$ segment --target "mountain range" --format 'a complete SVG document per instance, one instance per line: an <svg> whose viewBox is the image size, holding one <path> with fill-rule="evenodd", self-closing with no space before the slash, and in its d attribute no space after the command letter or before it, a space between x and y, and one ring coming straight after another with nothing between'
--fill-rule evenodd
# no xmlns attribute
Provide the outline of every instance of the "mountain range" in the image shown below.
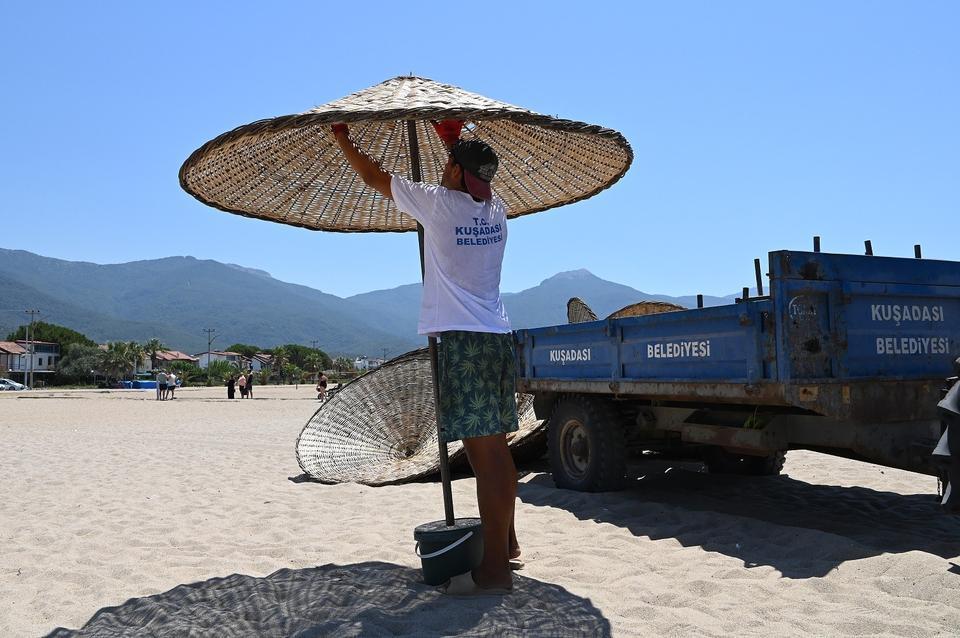
<svg viewBox="0 0 960 638"><path fill-rule="evenodd" d="M261 270L190 257L175 257L106 265L49 258L25 251L0 248L0 339L27 321L26 309L40 309L38 319L72 328L99 342L158 338L170 348L195 353L207 350L206 328L217 329L213 349L244 342L266 348L288 343L311 344L315 339L319 347L333 356L393 356L421 346L425 340L416 331L421 288L419 283L342 298L305 286L280 281ZM647 293L596 277L585 269L560 273L527 290L502 295L514 329L566 323L566 303L570 297L579 296L601 317L640 300L666 301L693 308L696 296L675 297ZM705 306L731 303L731 297L704 297Z"/></svg>

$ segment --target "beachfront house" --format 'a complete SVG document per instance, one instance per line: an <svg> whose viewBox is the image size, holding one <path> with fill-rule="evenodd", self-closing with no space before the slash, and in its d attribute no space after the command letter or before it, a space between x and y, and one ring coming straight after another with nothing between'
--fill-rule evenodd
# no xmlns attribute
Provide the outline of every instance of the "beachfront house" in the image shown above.
<svg viewBox="0 0 960 638"><path fill-rule="evenodd" d="M0 341L0 376L22 378L27 351L24 347L15 342L5 341Z"/></svg>
<svg viewBox="0 0 960 638"><path fill-rule="evenodd" d="M192 356L197 359L197 365L203 369L207 367L211 361L226 361L240 368L246 368L245 364L247 360L242 354L234 352L209 351L196 354Z"/></svg>
<svg viewBox="0 0 960 638"><path fill-rule="evenodd" d="M14 342L0 342L0 372L13 376L17 375L24 383L28 383L27 376L32 372L36 381L36 375L45 376L53 374L60 359L60 348L59 344L52 342L32 340L18 340Z"/></svg>
<svg viewBox="0 0 960 638"><path fill-rule="evenodd" d="M259 372L265 369L271 369L272 355L265 353L261 353L257 352L249 361L249 368L255 372Z"/></svg>
<svg viewBox="0 0 960 638"><path fill-rule="evenodd" d="M162 369L167 368L171 363L178 362L183 362L195 365L199 365L199 358L180 351L163 350L165 351L157 351L156 358L158 367ZM145 357L139 369L143 371L149 372L153 370L151 359L148 353Z"/></svg>

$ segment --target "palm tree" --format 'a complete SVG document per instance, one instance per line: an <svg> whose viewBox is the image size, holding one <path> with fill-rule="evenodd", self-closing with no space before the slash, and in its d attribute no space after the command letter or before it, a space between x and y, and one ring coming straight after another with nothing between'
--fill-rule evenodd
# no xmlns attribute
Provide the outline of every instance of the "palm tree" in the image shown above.
<svg viewBox="0 0 960 638"><path fill-rule="evenodd" d="M307 354L303 363L303 368L308 371L313 373L315 378L318 376L318 373L322 366L322 360L320 354L317 352L312 352Z"/></svg>
<svg viewBox="0 0 960 638"><path fill-rule="evenodd" d="M145 353L149 355L151 363L151 369L155 371L158 366L157 359L157 353L165 349L165 347L158 338L152 338L146 342L143 346Z"/></svg>
<svg viewBox="0 0 960 638"><path fill-rule="evenodd" d="M285 347L281 346L276 348L272 351L271 369L275 375L281 378L284 373L284 368L289 362L289 352Z"/></svg>
<svg viewBox="0 0 960 638"><path fill-rule="evenodd" d="M353 369L353 361L352 361L346 357L341 356L336 358L333 362L334 367L337 371L341 373Z"/></svg>
<svg viewBox="0 0 960 638"><path fill-rule="evenodd" d="M128 353L133 367L133 377L135 377L139 370L139 366L143 359L146 353L144 346L135 341L129 341L127 344Z"/></svg>
<svg viewBox="0 0 960 638"><path fill-rule="evenodd" d="M302 370L297 366L291 363L288 363L283 366L282 371L285 383L289 384L291 378L299 381L302 374Z"/></svg>
<svg viewBox="0 0 960 638"><path fill-rule="evenodd" d="M169 369L176 373L184 386L194 383L202 373L201 369L196 364L186 361L174 361L167 365Z"/></svg>
<svg viewBox="0 0 960 638"><path fill-rule="evenodd" d="M206 369L208 378L208 384L215 380L220 383L224 382L227 378L237 373L238 369L233 363L223 360L215 360L210 362Z"/></svg>
<svg viewBox="0 0 960 638"><path fill-rule="evenodd" d="M103 352L103 356L101 366L105 374L109 377L121 380L129 369L130 363L130 356L128 344L123 342L112 342L107 344L107 350Z"/></svg>

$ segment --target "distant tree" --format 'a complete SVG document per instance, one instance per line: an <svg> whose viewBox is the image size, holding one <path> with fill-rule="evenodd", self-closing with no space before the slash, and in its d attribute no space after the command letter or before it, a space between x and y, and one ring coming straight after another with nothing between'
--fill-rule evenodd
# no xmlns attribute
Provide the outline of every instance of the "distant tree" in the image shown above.
<svg viewBox="0 0 960 638"><path fill-rule="evenodd" d="M275 356L277 350L282 349L287 355L287 360L300 368L306 368L306 364L308 357L315 354L321 358L321 367L326 368L332 365L331 359L327 353L322 350L305 346L298 344L286 344L273 350Z"/></svg>
<svg viewBox="0 0 960 638"><path fill-rule="evenodd" d="M191 362L185 361L173 361L167 365L168 369L173 371L181 381L184 386L198 383L202 383L203 371L200 367Z"/></svg>
<svg viewBox="0 0 960 638"><path fill-rule="evenodd" d="M206 369L208 380L208 384L225 382L228 377L239 373L239 369L233 363L223 360L215 360L210 362Z"/></svg>
<svg viewBox="0 0 960 638"><path fill-rule="evenodd" d="M303 373L302 369L291 363L287 363L282 368L281 374L285 383L289 384L292 379L299 380Z"/></svg>
<svg viewBox="0 0 960 638"><path fill-rule="evenodd" d="M158 338L152 338L146 342L143 346L145 353L150 357L151 367L154 371L158 366L157 353L165 349L165 347Z"/></svg>
<svg viewBox="0 0 960 638"><path fill-rule="evenodd" d="M139 367L146 355L146 351L143 345L135 341L129 341L127 344L128 353L132 367L132 375L135 377L139 371Z"/></svg>
<svg viewBox="0 0 960 638"><path fill-rule="evenodd" d="M302 366L304 370L310 372L313 376L313 378L317 378L320 370L323 369L323 362L318 352L311 352L306 357Z"/></svg>
<svg viewBox="0 0 960 638"><path fill-rule="evenodd" d="M54 342L60 345L61 351L65 351L70 344L77 343L88 346L97 346L95 342L83 334L66 327L41 321L35 321L30 329L31 340ZM7 336L7 341L26 340L27 325L22 325L15 331Z"/></svg>
<svg viewBox="0 0 960 638"><path fill-rule="evenodd" d="M131 358L130 351L127 343L123 342L113 342L107 344L107 349L102 355L99 367L105 375L112 379L121 380L131 368L130 364Z"/></svg>
<svg viewBox="0 0 960 638"><path fill-rule="evenodd" d="M258 346L239 343L236 343L229 346L226 350L230 352L236 352L248 358L252 358L257 353L262 351Z"/></svg>
<svg viewBox="0 0 960 638"><path fill-rule="evenodd" d="M95 375L100 368L101 362L104 352L96 345L91 346L80 343L70 343L62 353L57 373L65 382L83 382Z"/></svg>
<svg viewBox="0 0 960 638"><path fill-rule="evenodd" d="M353 371L354 367L354 362L348 358L342 356L336 358L333 362L333 368L341 373L348 371Z"/></svg>
<svg viewBox="0 0 960 638"><path fill-rule="evenodd" d="M272 355L271 370L274 377L278 382L282 380L284 367L289 363L289 354L285 346L280 346L272 350Z"/></svg>

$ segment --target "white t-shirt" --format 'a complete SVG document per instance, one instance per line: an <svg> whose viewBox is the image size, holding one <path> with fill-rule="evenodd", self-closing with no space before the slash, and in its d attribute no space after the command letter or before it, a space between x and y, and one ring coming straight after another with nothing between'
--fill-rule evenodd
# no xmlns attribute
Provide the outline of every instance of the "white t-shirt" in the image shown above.
<svg viewBox="0 0 960 638"><path fill-rule="evenodd" d="M496 194L490 202L477 202L469 194L440 186L413 182L394 174L391 181L391 191L398 208L418 220L424 228L424 270L423 293L418 328L419 334L432 334L453 330L496 333L510 333L510 325L499 291L502 263L507 234L505 205Z"/></svg>

